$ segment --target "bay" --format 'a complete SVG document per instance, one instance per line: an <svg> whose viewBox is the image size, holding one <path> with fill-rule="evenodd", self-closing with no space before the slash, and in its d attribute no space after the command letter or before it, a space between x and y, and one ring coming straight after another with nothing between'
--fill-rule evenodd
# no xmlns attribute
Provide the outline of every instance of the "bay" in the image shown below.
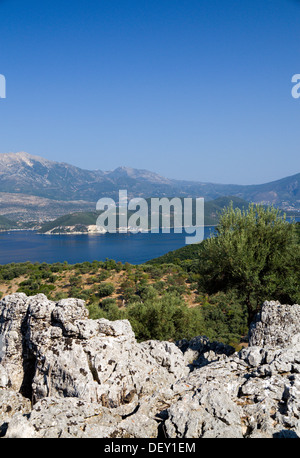
<svg viewBox="0 0 300 458"><path fill-rule="evenodd" d="M49 263L62 262L67 261L70 265L87 261L91 262L95 260L102 261L106 259L114 259L115 261L128 262L132 264L141 264L149 260L163 255L169 252L185 246L187 233L184 231L178 235L173 232L167 233L140 233L136 234L124 233L93 235L82 234L66 235L52 235L40 234L35 231L26 231L14 230L16 231L0 232L0 264L5 264L23 262L44 262ZM207 238L214 230L215 226L206 226L204 229L204 238ZM299 216L295 220L300 221Z"/></svg>
<svg viewBox="0 0 300 458"><path fill-rule="evenodd" d="M140 233L136 234L124 233L93 235L82 234L66 235L52 235L40 234L34 231L16 231L0 232L0 264L16 263L21 262L44 262L49 263L62 262L67 261L70 265L87 261L91 262L95 260L102 261L106 259L114 259L115 261L128 262L132 264L141 264L151 259L155 258L173 250L183 247L186 243L185 239L187 234L183 231L181 234L169 233ZM204 233L204 238L208 237L215 226L206 226Z"/></svg>

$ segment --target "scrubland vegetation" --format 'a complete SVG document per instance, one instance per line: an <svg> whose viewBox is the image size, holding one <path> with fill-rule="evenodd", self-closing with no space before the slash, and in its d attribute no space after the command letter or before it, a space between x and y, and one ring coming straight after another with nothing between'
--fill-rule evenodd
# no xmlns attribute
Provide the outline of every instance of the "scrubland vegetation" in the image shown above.
<svg viewBox="0 0 300 458"><path fill-rule="evenodd" d="M85 300L91 318L128 319L131 323L138 340L156 339L163 340L176 340L201 335L238 347L247 333L249 323L264 300L279 300L285 303L300 303L300 225L287 222L277 209L251 205L246 211L230 206L223 210L214 234L200 244L187 246L141 265L122 264L113 260L87 262L71 265L66 263L45 264L19 263L0 266L0 296L22 291L28 295L43 293L52 301L68 297L76 297Z"/></svg>

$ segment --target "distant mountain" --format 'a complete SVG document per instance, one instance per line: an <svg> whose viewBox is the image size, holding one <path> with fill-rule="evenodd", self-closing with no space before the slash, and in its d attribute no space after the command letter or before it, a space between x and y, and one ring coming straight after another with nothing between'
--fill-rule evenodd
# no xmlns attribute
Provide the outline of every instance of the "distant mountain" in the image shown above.
<svg viewBox="0 0 300 458"><path fill-rule="evenodd" d="M72 212L81 211L95 210L95 204L91 202L81 201L65 201L43 198L43 197L26 194L16 193L10 193L0 192L0 215L5 215L9 220L21 222L37 221L35 222L52 220L58 217Z"/></svg>
<svg viewBox="0 0 300 458"><path fill-rule="evenodd" d="M98 171L87 171L65 163L50 161L37 156L33 156L23 152L21 153L14 153L0 154L0 191L2 192L26 194L58 200L82 200L74 196L82 196L84 200L94 200L87 197L92 193L87 189L93 189L94 186L101 181L102 172Z"/></svg>
<svg viewBox="0 0 300 458"><path fill-rule="evenodd" d="M20 153L12 153L0 154L0 192L28 194L57 200L70 201L75 201L82 200L90 202L95 202L104 195L113 198L117 197L119 189L123 187L130 189L132 193L137 192L137 196L152 192L155 186L168 188L172 186L172 181L162 177L152 172L124 167L119 167L113 171L105 172L98 170L92 171L79 168L66 163L51 161L22 152Z"/></svg>
<svg viewBox="0 0 300 458"><path fill-rule="evenodd" d="M110 197L118 201L118 193L120 189L127 189L129 198L136 197L204 197L207 201L229 195L248 201L275 205L286 210L300 210L300 173L283 179L260 185L243 185L206 183L202 182L176 180L165 178L153 172L125 167L119 167L113 171L85 170L63 162L50 161L41 157L22 152L0 154L0 191L2 198L5 192L7 196L7 206L11 201L10 196L19 194L67 202L79 202L89 210L102 197ZM2 205L1 214L5 214L5 209Z"/></svg>

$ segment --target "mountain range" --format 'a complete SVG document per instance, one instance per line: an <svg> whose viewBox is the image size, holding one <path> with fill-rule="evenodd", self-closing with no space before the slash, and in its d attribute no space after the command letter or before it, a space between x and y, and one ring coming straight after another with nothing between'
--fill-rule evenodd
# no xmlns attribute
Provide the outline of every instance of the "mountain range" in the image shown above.
<svg viewBox="0 0 300 458"><path fill-rule="evenodd" d="M112 171L92 170L85 170L67 163L52 161L23 152L0 154L0 214L15 217L29 211L26 206L30 203L30 218L50 219L72 211L86 211L95 209L95 203L102 197L110 197L118 201L118 194L120 189L127 189L129 198L136 197L203 197L207 200L212 200L224 196L235 196L249 202L272 204L286 211L300 211L300 173L264 184L250 185L225 184L169 179L150 171L123 167L119 167ZM55 212L51 211L56 208Z"/></svg>

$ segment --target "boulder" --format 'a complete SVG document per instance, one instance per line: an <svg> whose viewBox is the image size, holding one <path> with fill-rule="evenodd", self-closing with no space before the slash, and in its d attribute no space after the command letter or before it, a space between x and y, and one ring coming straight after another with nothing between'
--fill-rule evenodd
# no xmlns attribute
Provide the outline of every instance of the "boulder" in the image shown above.
<svg viewBox="0 0 300 458"><path fill-rule="evenodd" d="M268 347L284 348L292 343L300 343L300 308L298 304L291 305L281 304L277 301L265 301L262 306L260 311L256 316L249 329L249 345L251 346L255 345L261 347Z"/></svg>
<svg viewBox="0 0 300 458"><path fill-rule="evenodd" d="M213 438L300 437L300 372L299 305L282 305L277 302L265 302L249 329L249 346L236 353L231 346L209 341L206 336L197 336L189 341L185 339L175 343L155 341L137 342L130 324L127 320L110 321L105 319L90 320L84 301L72 298L54 302L41 294L29 297L21 293L7 296L0 301L0 436L6 438L57 438L61 437L104 438L154 438L163 435L167 438Z"/></svg>

